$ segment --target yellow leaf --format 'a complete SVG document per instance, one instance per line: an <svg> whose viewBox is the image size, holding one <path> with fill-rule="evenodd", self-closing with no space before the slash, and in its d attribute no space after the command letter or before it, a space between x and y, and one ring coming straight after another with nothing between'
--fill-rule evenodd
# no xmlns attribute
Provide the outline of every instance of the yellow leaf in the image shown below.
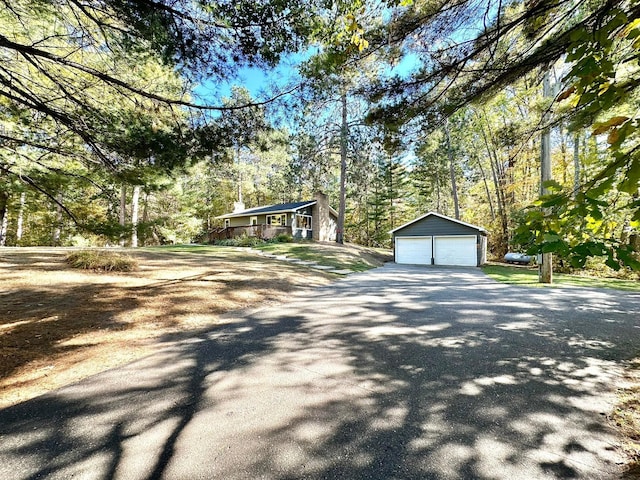
<svg viewBox="0 0 640 480"><path fill-rule="evenodd" d="M633 30L640 27L640 19L635 19L626 26L622 32L623 36L627 36Z"/></svg>
<svg viewBox="0 0 640 480"><path fill-rule="evenodd" d="M578 105L581 99L581 96L579 95L575 95L571 100L569 103L569 104L572 108L576 108Z"/></svg>
<svg viewBox="0 0 640 480"><path fill-rule="evenodd" d="M619 132L617 128L614 128L609 134L607 140L607 141L609 144L613 144L617 142L619 138Z"/></svg>
<svg viewBox="0 0 640 480"><path fill-rule="evenodd" d="M608 82L605 82L600 86L599 91L599 95L603 95L609 88L612 85Z"/></svg>

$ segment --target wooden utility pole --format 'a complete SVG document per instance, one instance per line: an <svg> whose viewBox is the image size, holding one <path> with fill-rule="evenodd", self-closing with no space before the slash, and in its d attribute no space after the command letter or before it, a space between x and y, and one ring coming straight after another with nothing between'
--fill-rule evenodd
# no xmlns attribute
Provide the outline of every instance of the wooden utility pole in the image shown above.
<svg viewBox="0 0 640 480"><path fill-rule="evenodd" d="M544 183L552 179L551 161L551 152L550 129L547 125L542 133L541 144L541 182L540 193L542 196L549 194L549 190ZM541 253L542 261L539 265L539 283L552 283L553 270L552 263L552 253ZM548 98L552 97L552 92L550 82L550 74L548 70L543 77L543 97ZM548 119L545 115L543 122L547 122Z"/></svg>

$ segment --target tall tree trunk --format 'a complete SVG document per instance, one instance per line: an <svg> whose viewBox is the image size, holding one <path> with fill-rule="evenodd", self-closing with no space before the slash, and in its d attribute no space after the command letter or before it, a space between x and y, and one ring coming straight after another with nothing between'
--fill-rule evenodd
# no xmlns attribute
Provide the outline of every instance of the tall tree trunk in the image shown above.
<svg viewBox="0 0 640 480"><path fill-rule="evenodd" d="M147 223L149 215L148 212L149 194L146 190L144 193L143 200L143 208L142 219L143 223Z"/></svg>
<svg viewBox="0 0 640 480"><path fill-rule="evenodd" d="M439 168L439 164L438 167L436 171L435 179L436 187L436 212L438 213L442 213L441 201L440 182L440 177Z"/></svg>
<svg viewBox="0 0 640 480"><path fill-rule="evenodd" d="M489 188L485 172L480 159L480 155L476 157L481 174L483 182L485 189L485 191L489 205L491 217L492 220L495 220L495 214L493 202Z"/></svg>
<svg viewBox="0 0 640 480"><path fill-rule="evenodd" d="M388 155L388 193L389 206L390 222L390 227L392 231L395 227L394 208L394 202L395 194L394 189L393 166L393 159L392 155Z"/></svg>
<svg viewBox="0 0 640 480"><path fill-rule="evenodd" d="M551 151L550 128L546 127L542 133L541 144L541 183L540 194L545 195L549 194L549 190L544 183L552 179L551 160ZM539 282L544 283L552 283L553 272L552 263L552 253L542 253L542 261L539 267ZM551 97L550 72L546 71L543 81L543 96L547 98ZM543 118L543 122L547 123L547 118Z"/></svg>
<svg viewBox="0 0 640 480"><path fill-rule="evenodd" d="M454 206L455 218L459 220L460 218L459 203L457 187L455 171L454 164L454 157L451 145L449 128L448 123L448 119L445 122L445 131L446 145L449 163L449 167L453 200Z"/></svg>
<svg viewBox="0 0 640 480"><path fill-rule="evenodd" d="M149 198L149 194L146 190L143 193L143 202L142 220L143 224L147 224L149 215L148 208ZM142 236L141 241L142 246L144 246L148 243L146 241L148 237L146 234Z"/></svg>
<svg viewBox="0 0 640 480"><path fill-rule="evenodd" d="M62 230L63 212L62 205L63 197L61 192L56 195L57 204L56 205L56 217L54 229L52 237L52 242L54 246L59 246L61 237Z"/></svg>
<svg viewBox="0 0 640 480"><path fill-rule="evenodd" d="M124 227L126 223L126 184L122 182L120 189L120 197L119 220L120 227ZM120 237L119 244L122 247L124 247L126 243L126 240L124 236L124 230Z"/></svg>
<svg viewBox="0 0 640 480"><path fill-rule="evenodd" d="M238 204L242 204L243 202L243 198L242 185L243 179L240 161L240 148L238 145L235 150L237 169L238 167L238 183L237 187L238 199Z"/></svg>
<svg viewBox="0 0 640 480"><path fill-rule="evenodd" d="M139 201L140 192L141 186L137 185L133 187L132 201L131 220L132 224L131 247L135 248L138 247L138 223Z"/></svg>
<svg viewBox="0 0 640 480"><path fill-rule="evenodd" d="M16 232L16 244L20 245L19 244L21 240L23 235L24 213L25 206L26 202L26 192L22 192L20 196L20 205L18 213Z"/></svg>
<svg viewBox="0 0 640 480"><path fill-rule="evenodd" d="M573 192L572 196L574 199L580 187L581 183L580 179L581 175L581 166L579 153L579 149L580 137L579 132L576 132L574 138L574 148L573 155L574 169L574 173Z"/></svg>
<svg viewBox="0 0 640 480"><path fill-rule="evenodd" d="M567 176L568 172L568 165L569 161L567 157L567 134L569 133L565 134L562 123L559 126L560 139L560 143L561 157L560 157L562 164L562 177L563 175L562 184L567 186L568 180Z"/></svg>
<svg viewBox="0 0 640 480"><path fill-rule="evenodd" d="M342 119L341 123L340 146L340 180L339 207L336 236L336 242L340 244L344 244L344 233L346 206L346 184L347 154L348 127L347 118L347 96L346 89L344 86L341 96L341 115Z"/></svg>
<svg viewBox="0 0 640 480"><path fill-rule="evenodd" d="M481 132L483 139L489 158L494 186L496 193L496 198L498 213L500 220L502 232L499 252L494 252L503 257L507 253L509 246L508 223L506 208L506 200L503 191L503 187L504 183L499 176L500 167L496 152L492 149L488 138L483 126L481 126Z"/></svg>
<svg viewBox="0 0 640 480"><path fill-rule="evenodd" d="M8 228L8 220L9 212L8 205L9 195L5 192L0 192L0 247L6 246L6 240Z"/></svg>

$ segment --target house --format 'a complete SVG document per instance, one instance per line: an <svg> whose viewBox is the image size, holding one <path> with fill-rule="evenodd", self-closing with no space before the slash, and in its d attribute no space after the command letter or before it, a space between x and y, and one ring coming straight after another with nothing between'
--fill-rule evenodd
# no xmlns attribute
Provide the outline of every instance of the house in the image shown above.
<svg viewBox="0 0 640 480"><path fill-rule="evenodd" d="M391 231L393 237L394 257L396 264L436 265L479 266L486 263L487 231L481 227L470 224L434 212L430 212Z"/></svg>
<svg viewBox="0 0 640 480"><path fill-rule="evenodd" d="M312 239L318 241L336 241L337 212L329 206L327 196L319 191L312 200L257 207L247 209L240 203L235 204L234 212L215 217L224 220L224 228L210 233L210 241L225 238L233 238L243 235L259 237L265 239L273 238L279 234L288 234L299 239Z"/></svg>

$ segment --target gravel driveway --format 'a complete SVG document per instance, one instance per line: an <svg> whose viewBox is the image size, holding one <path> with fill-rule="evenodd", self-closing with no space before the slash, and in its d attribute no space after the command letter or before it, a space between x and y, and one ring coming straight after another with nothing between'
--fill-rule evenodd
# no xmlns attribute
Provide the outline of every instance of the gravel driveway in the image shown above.
<svg viewBox="0 0 640 480"><path fill-rule="evenodd" d="M120 369L109 371L38 399L0 411L0 479L149 479L463 479L617 478L621 460L603 414L609 412L624 362L639 353L640 294L574 288L550 289L505 286L494 282L477 269L397 266L391 265L348 277L329 286L292 295L279 306L253 310L206 336L169 344L162 352Z"/></svg>

